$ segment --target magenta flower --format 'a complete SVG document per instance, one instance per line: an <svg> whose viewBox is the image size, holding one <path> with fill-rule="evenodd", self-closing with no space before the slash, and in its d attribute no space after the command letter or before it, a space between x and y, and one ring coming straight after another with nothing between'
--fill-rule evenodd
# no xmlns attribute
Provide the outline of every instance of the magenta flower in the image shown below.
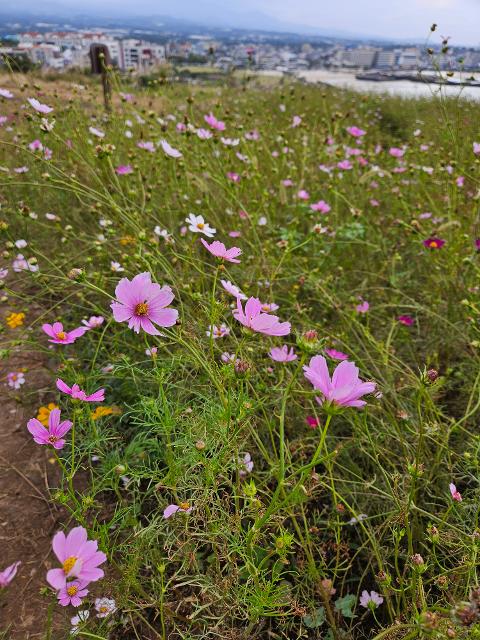
<svg viewBox="0 0 480 640"><path fill-rule="evenodd" d="M310 209L313 211L318 212L325 214L329 213L331 209L331 208L325 201L321 200L316 203L314 203L310 205Z"/></svg>
<svg viewBox="0 0 480 640"><path fill-rule="evenodd" d="M235 172L227 172L227 174L226 174L228 179L235 183L239 183L241 179L239 174Z"/></svg>
<svg viewBox="0 0 480 640"><path fill-rule="evenodd" d="M79 385L75 384L71 387L70 387L62 380L59 377L56 381L56 386L60 391L69 395L74 399L76 399L88 402L100 402L104 401L104 389L100 389L92 394L88 395L84 391L80 389Z"/></svg>
<svg viewBox="0 0 480 640"><path fill-rule="evenodd" d="M119 175L127 175L132 174L133 170L132 166L128 164L129 165L120 165L115 168L115 172Z"/></svg>
<svg viewBox="0 0 480 640"><path fill-rule="evenodd" d="M262 304L258 298L250 297L245 304L245 311L242 307L241 299L237 297L237 309L233 311L234 317L243 325L257 332L273 336L282 336L290 334L291 326L289 322L280 322L277 316L262 312Z"/></svg>
<svg viewBox="0 0 480 640"><path fill-rule="evenodd" d="M63 324L60 322L55 322L51 325L46 323L42 325L42 330L51 338L49 342L57 344L71 344L75 342L77 338L83 336L88 329L85 327L78 327L68 332L64 330Z"/></svg>
<svg viewBox="0 0 480 640"><path fill-rule="evenodd" d="M366 135L366 131L363 130L355 126L351 126L347 128L347 132L351 135L356 138L359 138L365 135Z"/></svg>
<svg viewBox="0 0 480 640"><path fill-rule="evenodd" d="M318 427L320 426L320 422L316 417L312 416L307 416L305 420L306 424L311 428L313 429Z"/></svg>
<svg viewBox="0 0 480 640"><path fill-rule="evenodd" d="M460 492L457 489L455 484L451 483L449 485L449 489L453 500L460 502L462 501L462 497Z"/></svg>
<svg viewBox="0 0 480 640"><path fill-rule="evenodd" d="M58 601L61 606L66 606L71 605L77 608L82 603L82 599L88 594L88 589L84 588L88 585L88 582L76 580L67 582L64 587L59 590L57 595Z"/></svg>
<svg viewBox="0 0 480 640"><path fill-rule="evenodd" d="M123 277L115 289L116 301L110 304L114 318L117 322L128 322L128 327L138 333L142 329L150 335L161 335L152 323L165 327L173 326L177 322L178 310L167 308L174 298L174 294L169 286L164 285L163 287L156 283L151 283L151 273L145 272L137 275L131 280Z"/></svg>
<svg viewBox="0 0 480 640"><path fill-rule="evenodd" d="M305 377L312 384L314 388L321 391L322 397L316 397L318 403L323 404L324 402L344 407L361 407L367 403L359 399L364 395L373 392L376 387L375 383L362 381L358 376L359 369L352 362L346 361L341 362L335 369L331 379L326 361L323 356L314 356L310 361L309 365L303 367Z"/></svg>
<svg viewBox="0 0 480 640"><path fill-rule="evenodd" d="M213 241L210 245L202 238L200 241L207 250L214 256L222 259L232 263L240 263L240 260L236 259L242 252L240 248L236 247L231 247L233 248L227 250L224 244L218 241Z"/></svg>
<svg viewBox="0 0 480 640"><path fill-rule="evenodd" d="M271 359L277 362L288 362L296 360L298 356L295 353L292 347L289 349L287 345L283 345L282 347L275 347L270 350L269 355Z"/></svg>
<svg viewBox="0 0 480 640"><path fill-rule="evenodd" d="M413 325L415 321L413 317L409 315L399 315L397 319L399 323L400 323L406 326L411 326Z"/></svg>
<svg viewBox="0 0 480 640"><path fill-rule="evenodd" d="M17 561L2 571L0 571L0 588L5 588L12 581L16 574L17 570L21 563L21 561Z"/></svg>
<svg viewBox="0 0 480 640"><path fill-rule="evenodd" d="M27 424L28 431L32 434L35 442L41 445L50 445L59 450L63 448L65 444L64 437L72 427L72 422L68 420L60 422L61 414L60 409L56 408L51 411L49 415L47 428L36 418L30 419Z"/></svg>
<svg viewBox="0 0 480 640"><path fill-rule="evenodd" d="M56 533L52 541L52 547L55 554L62 566L61 568L52 569L47 572L47 581L57 592L68 586L70 580L75 580L87 584L101 579L104 575L104 570L97 568L106 561L106 555L98 549L98 544L96 540L88 540L86 528L80 526L72 529L67 536L62 532Z"/></svg>
<svg viewBox="0 0 480 640"><path fill-rule="evenodd" d="M163 516L166 519L179 512L185 513L189 513L193 510L193 506L192 506L187 502L183 502L178 505L176 504L170 504L164 509Z"/></svg>
<svg viewBox="0 0 480 640"><path fill-rule="evenodd" d="M331 359L341 361L348 360L349 356L346 354L340 351L338 351L332 348L328 348L330 349L325 349L325 352Z"/></svg>
<svg viewBox="0 0 480 640"><path fill-rule="evenodd" d="M217 118L211 112L209 113L211 114L203 116L205 121L210 127L219 131L224 131L226 127L224 122L222 121L217 120Z"/></svg>
<svg viewBox="0 0 480 640"><path fill-rule="evenodd" d="M423 241L423 245L427 248L432 249L440 249L445 245L446 241L443 239L435 237L431 237Z"/></svg>
<svg viewBox="0 0 480 640"><path fill-rule="evenodd" d="M356 308L357 313L367 313L369 309L370 305L369 304L367 301L362 301L360 304L356 305L355 310Z"/></svg>
<svg viewBox="0 0 480 640"><path fill-rule="evenodd" d="M476 250L479 251L480 251L480 238L476 238L474 242Z"/></svg>
<svg viewBox="0 0 480 640"><path fill-rule="evenodd" d="M348 160L346 159L337 163L337 167L341 170L351 170L353 167L352 163Z"/></svg>
<svg viewBox="0 0 480 640"><path fill-rule="evenodd" d="M397 158L401 158L404 156L405 152L405 150L400 148L394 147L393 147L389 149L389 154L393 157Z"/></svg>

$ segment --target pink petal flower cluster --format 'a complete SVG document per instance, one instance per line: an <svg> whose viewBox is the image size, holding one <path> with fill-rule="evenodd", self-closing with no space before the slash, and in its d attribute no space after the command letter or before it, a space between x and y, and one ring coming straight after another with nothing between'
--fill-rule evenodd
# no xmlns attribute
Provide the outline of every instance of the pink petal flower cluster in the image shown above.
<svg viewBox="0 0 480 640"><path fill-rule="evenodd" d="M131 280L123 277L115 289L116 301L110 304L114 318L117 322L128 322L128 327L138 333L142 330L151 335L161 335L153 323L163 327L173 326L177 322L178 311L168 307L174 298L174 294L169 286L162 286L152 282L150 273L146 272L137 275Z"/></svg>
<svg viewBox="0 0 480 640"><path fill-rule="evenodd" d="M227 128L224 122L219 120L210 112L210 113L211 114L203 116L205 121L210 127L219 131L223 131Z"/></svg>
<svg viewBox="0 0 480 640"><path fill-rule="evenodd" d="M325 201L321 200L316 203L314 203L310 205L310 209L313 211L318 212L325 214L329 213L331 209L331 208Z"/></svg>
<svg viewBox="0 0 480 640"><path fill-rule="evenodd" d="M70 331L65 331L62 322L55 322L51 325L46 323L42 325L42 330L51 338L49 342L57 344L73 344L79 337L83 336L88 329L87 327L78 327Z"/></svg>
<svg viewBox="0 0 480 640"><path fill-rule="evenodd" d="M227 250L224 244L218 241L213 241L210 245L202 238L200 241L207 250L214 256L222 259L232 263L240 263L240 260L236 259L242 252L240 248L236 247L233 247Z"/></svg>
<svg viewBox="0 0 480 640"><path fill-rule="evenodd" d="M280 336L289 335L292 325L288 322L280 322L277 316L262 312L262 304L258 298L250 297L245 304L245 309L243 309L240 298L237 298L237 309L232 312L234 316L240 323L256 332L273 336Z"/></svg>
<svg viewBox="0 0 480 640"><path fill-rule="evenodd" d="M88 402L100 402L104 401L104 389L100 389L92 394L88 395L75 383L71 388L62 380L59 377L56 381L56 386L60 391L69 395L74 399L76 399Z"/></svg>
<svg viewBox="0 0 480 640"><path fill-rule="evenodd" d="M374 391L376 387L375 383L362 381L358 376L359 369L352 362L346 361L341 362L335 369L331 379L325 358L322 356L314 356L310 361L309 365L303 366L305 378L317 389L321 392L322 396L316 398L319 404L328 403L344 407L362 407L367 403L359 398Z"/></svg>
<svg viewBox="0 0 480 640"><path fill-rule="evenodd" d="M59 450L63 448L65 444L64 437L72 427L72 422L68 420L60 422L61 414L60 409L56 408L51 411L49 415L47 428L36 418L30 419L27 424L28 431L32 434L35 442L41 445L50 445Z"/></svg>
<svg viewBox="0 0 480 640"><path fill-rule="evenodd" d="M47 572L47 581L53 589L57 590L57 596L61 605L65 606L69 604L77 606L81 603L81 599L88 592L85 588L90 582L94 582L104 577L104 571L98 567L106 561L106 555L98 549L98 544L96 540L88 540L87 530L80 526L71 530L66 537L62 531L54 535L52 542L52 548L58 560L61 564L61 568L52 569Z"/></svg>

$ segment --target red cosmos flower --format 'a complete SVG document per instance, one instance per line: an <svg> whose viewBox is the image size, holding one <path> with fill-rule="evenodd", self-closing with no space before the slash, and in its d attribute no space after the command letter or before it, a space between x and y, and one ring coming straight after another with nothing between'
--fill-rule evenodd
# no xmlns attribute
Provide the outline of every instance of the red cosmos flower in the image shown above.
<svg viewBox="0 0 480 640"><path fill-rule="evenodd" d="M443 239L436 237L432 237L423 241L423 245L428 248L431 249L439 249L443 247L445 245L446 241Z"/></svg>

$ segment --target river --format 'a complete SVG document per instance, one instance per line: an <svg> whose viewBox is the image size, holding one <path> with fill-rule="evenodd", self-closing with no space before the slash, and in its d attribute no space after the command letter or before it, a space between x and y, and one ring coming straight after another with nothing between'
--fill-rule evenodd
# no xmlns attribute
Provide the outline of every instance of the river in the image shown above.
<svg viewBox="0 0 480 640"><path fill-rule="evenodd" d="M406 97L432 97L442 95L450 97L456 97L460 95L464 98L480 101L480 87L460 87L440 85L402 80L382 81L378 82L365 80L359 80L355 78L355 73L343 71L333 71L322 69L308 70L298 72L297 77L304 79L307 83L315 83L320 82L336 87L349 89L362 92L389 93L393 95L400 95Z"/></svg>

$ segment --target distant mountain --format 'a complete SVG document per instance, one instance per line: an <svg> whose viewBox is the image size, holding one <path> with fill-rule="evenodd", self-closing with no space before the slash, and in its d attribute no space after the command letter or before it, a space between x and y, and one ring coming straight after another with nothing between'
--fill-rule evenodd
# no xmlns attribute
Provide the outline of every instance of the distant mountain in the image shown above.
<svg viewBox="0 0 480 640"><path fill-rule="evenodd" d="M164 29L182 33L190 33L195 30L224 29L300 34L336 39L386 41L386 39L376 36L367 37L343 30L327 29L305 25L297 25L278 20L258 10L245 10L229 7L225 1L209 0L183 0L172 6L171 1L161 0L142 0L123 7L119 1L105 0L101 2L97 0L64 0L60 2L49 0L42 0L40 5L37 0L0 0L0 22L11 21L45 22L54 21L55 23L73 21L76 26L90 26L97 21L106 26L113 25L135 27L156 26L163 22Z"/></svg>

